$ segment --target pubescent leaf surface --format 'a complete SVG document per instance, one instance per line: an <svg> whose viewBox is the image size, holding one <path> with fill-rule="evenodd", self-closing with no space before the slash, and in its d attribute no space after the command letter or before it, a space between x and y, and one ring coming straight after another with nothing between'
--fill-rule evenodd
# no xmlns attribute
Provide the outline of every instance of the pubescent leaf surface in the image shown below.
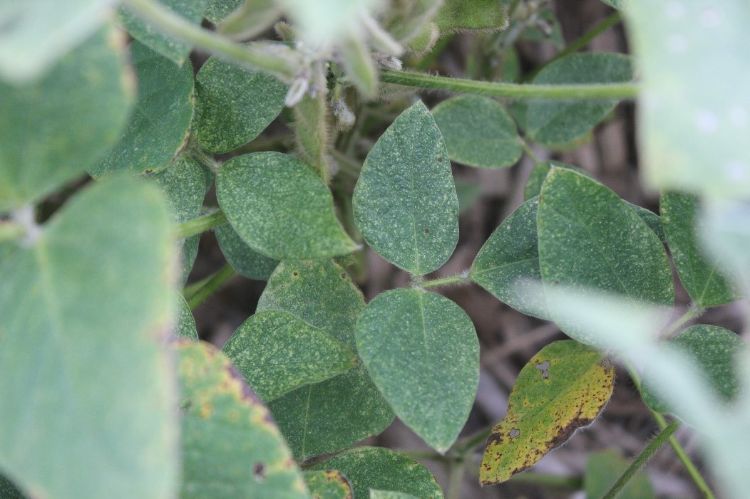
<svg viewBox="0 0 750 499"><path fill-rule="evenodd" d="M356 334L358 352L373 381L400 419L436 450L443 453L452 445L465 423L474 401L479 379L479 344L472 321L461 308L450 300L437 294L418 289L398 289L383 293L370 302L359 317Z"/></svg>
<svg viewBox="0 0 750 499"><path fill-rule="evenodd" d="M614 366L596 351L573 340L564 340L551 343L538 352L524 367L519 374L509 398L508 410L504 419L493 428L486 447L480 469L480 482L485 485L500 483L509 480L511 476L536 464L545 454L567 441L578 428L588 425L596 418L611 396L614 385Z"/></svg>
<svg viewBox="0 0 750 499"><path fill-rule="evenodd" d="M0 82L0 194L0 213L37 200L81 174L96 163L116 142L126 123L135 92L133 82L126 67L124 40L117 36L114 30L102 29L66 57L59 60L44 77L22 87L14 87ZM11 50L3 46L2 54Z"/></svg>
<svg viewBox="0 0 750 499"><path fill-rule="evenodd" d="M315 465L311 469L335 469L341 471L347 478L353 487L355 499L369 499L371 489L384 490L407 493L419 498L430 499L443 499L442 491L432 475L423 465L399 453L386 448L370 447L359 447L342 452L329 459Z"/></svg>
<svg viewBox="0 0 750 499"><path fill-rule="evenodd" d="M296 457L303 459L349 447L358 441L381 432L393 421L393 413L371 380L364 366L360 365L327 381L298 389L268 404ZM281 263L273 273L258 303L257 310L283 310L326 332L355 350L355 323L365 305L363 297L344 269L332 261L287 261Z"/></svg>
<svg viewBox="0 0 750 499"><path fill-rule="evenodd" d="M356 365L357 359L353 350L324 331L309 324L287 312L275 310L265 310L256 313L245 321L235 332L223 348L224 353L229 357L256 393L267 403L295 389L307 385L321 382L347 371Z"/></svg>
<svg viewBox="0 0 750 499"><path fill-rule="evenodd" d="M448 33L469 30L500 30L506 28L508 24L508 9L509 3L505 0L445 0L437 16L436 21L441 33Z"/></svg>
<svg viewBox="0 0 750 499"><path fill-rule="evenodd" d="M164 347L173 311L173 270L176 264L170 211L160 189L137 179L119 178L97 183L76 195L43 226L41 234L24 246L2 245L3 256L0 260L0 373L0 401L0 468L32 496L77 499L85 497L173 497L178 485L177 425L173 374ZM87 478L82 479L70 469L86 470Z"/></svg>
<svg viewBox="0 0 750 499"><path fill-rule="evenodd" d="M328 258L352 252L357 247L343 229L335 214L332 195L325 183L306 165L290 155L273 152L261 152L236 157L226 162L217 175L217 195L218 201L232 227L250 247L268 257L279 260Z"/></svg>
<svg viewBox="0 0 750 499"><path fill-rule="evenodd" d="M312 499L353 499L353 491L351 485L346 477L339 470L322 470L320 471L305 471L304 477L307 487L311 495Z"/></svg>
<svg viewBox="0 0 750 499"><path fill-rule="evenodd" d="M416 275L424 275L442 266L451 255L458 241L458 201L447 151L441 132L427 107L420 101L403 112L382 135L370 151L365 161L353 195L353 206L355 223L369 246L388 261Z"/></svg>
<svg viewBox="0 0 750 499"><path fill-rule="evenodd" d="M183 466L180 499L235 499L241 497L267 497L290 499L304 499L309 497L302 476L268 410L245 383L228 358L211 345L201 342L182 342L176 345L178 356L177 366L181 388L181 405L183 409L181 421Z"/></svg>

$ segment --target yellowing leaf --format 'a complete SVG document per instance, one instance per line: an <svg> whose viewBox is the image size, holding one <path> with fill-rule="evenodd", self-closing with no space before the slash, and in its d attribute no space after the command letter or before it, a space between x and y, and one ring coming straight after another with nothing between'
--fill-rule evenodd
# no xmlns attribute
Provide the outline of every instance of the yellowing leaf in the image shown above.
<svg viewBox="0 0 750 499"><path fill-rule="evenodd" d="M598 352L572 340L564 340L549 344L534 356L521 371L510 396L507 415L491 432L480 469L480 480L483 485L505 482L513 475L534 465L548 452L566 441L576 429L587 425L595 419L611 396L614 384L614 368Z"/></svg>

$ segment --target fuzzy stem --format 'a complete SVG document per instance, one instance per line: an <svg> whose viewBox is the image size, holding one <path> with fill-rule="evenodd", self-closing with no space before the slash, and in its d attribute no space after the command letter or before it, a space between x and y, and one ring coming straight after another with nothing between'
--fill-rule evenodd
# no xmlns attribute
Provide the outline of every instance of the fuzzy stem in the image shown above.
<svg viewBox="0 0 750 499"><path fill-rule="evenodd" d="M220 210L216 210L216 211L187 221L178 225L177 238L182 239L190 237L204 232L213 228L227 223L226 215Z"/></svg>
<svg viewBox="0 0 750 499"><path fill-rule="evenodd" d="M452 285L458 285L465 284L470 282L468 275L468 271L456 275L424 281L418 282L418 287L425 288L433 288Z"/></svg>
<svg viewBox="0 0 750 499"><path fill-rule="evenodd" d="M237 275L235 271L228 263L223 267L212 275L185 288L184 295L190 308L194 309L202 303L213 294L224 284L231 278Z"/></svg>
<svg viewBox="0 0 750 499"><path fill-rule="evenodd" d="M621 22L621 17L620 13L616 11L596 24L592 28L579 38L567 46L555 56L546 63L545 66L566 56L576 52L587 46L591 41L612 27L615 26Z"/></svg>

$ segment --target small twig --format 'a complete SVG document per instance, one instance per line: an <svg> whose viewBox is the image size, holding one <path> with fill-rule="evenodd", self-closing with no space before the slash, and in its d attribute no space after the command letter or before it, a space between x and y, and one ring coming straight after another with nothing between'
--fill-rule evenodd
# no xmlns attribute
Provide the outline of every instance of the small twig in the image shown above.
<svg viewBox="0 0 750 499"><path fill-rule="evenodd" d="M236 271L228 264L220 269L220 270L208 277L191 285L186 287L183 293L186 300L191 309L194 309L202 303L219 289L230 279L236 275Z"/></svg>
<svg viewBox="0 0 750 499"><path fill-rule="evenodd" d="M470 282L467 270L462 273L437 279L415 282L416 286L424 289L441 287L445 286L466 284Z"/></svg>
<svg viewBox="0 0 750 499"><path fill-rule="evenodd" d="M227 220L225 215L220 209L212 212L179 224L177 231L177 239L183 239L199 234L216 227L226 224Z"/></svg>

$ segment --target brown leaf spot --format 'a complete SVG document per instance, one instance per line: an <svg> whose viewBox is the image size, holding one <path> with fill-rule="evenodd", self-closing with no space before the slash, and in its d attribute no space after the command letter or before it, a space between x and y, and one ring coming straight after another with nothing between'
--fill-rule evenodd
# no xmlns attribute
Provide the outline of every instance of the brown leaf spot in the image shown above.
<svg viewBox="0 0 750 499"><path fill-rule="evenodd" d="M508 434L511 439L514 439L519 437L521 433L520 429L516 428L512 428L509 432Z"/></svg>
<svg viewBox="0 0 750 499"><path fill-rule="evenodd" d="M262 462L258 462L253 465L253 475L256 481L261 482L265 480L266 476L266 467Z"/></svg>
<svg viewBox="0 0 750 499"><path fill-rule="evenodd" d="M498 433L493 431L489 436L487 440L487 447L497 444L497 445L501 444L503 440L501 435Z"/></svg>

